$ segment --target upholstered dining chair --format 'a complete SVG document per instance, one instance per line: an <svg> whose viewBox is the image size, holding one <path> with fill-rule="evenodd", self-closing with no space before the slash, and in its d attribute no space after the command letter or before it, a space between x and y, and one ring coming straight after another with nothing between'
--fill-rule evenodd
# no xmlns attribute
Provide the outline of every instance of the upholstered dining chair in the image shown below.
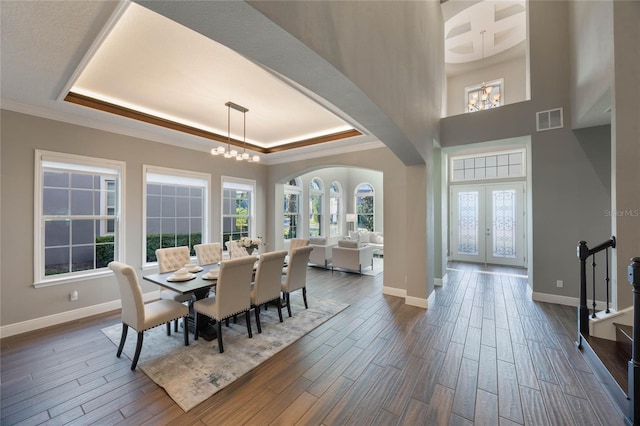
<svg viewBox="0 0 640 426"><path fill-rule="evenodd" d="M261 333L260 309L262 305L272 302L276 303L280 322L283 322L281 300L281 272L287 252L283 250L265 253L260 255L257 267L254 283L251 289L250 297L251 301L251 306L254 310L258 333Z"/></svg>
<svg viewBox="0 0 640 426"><path fill-rule="evenodd" d="M292 252L295 248L306 246L308 246L310 242L310 240L306 239L300 239L294 238L289 240L289 247L287 255L286 263L288 263L288 259L290 259ZM282 270L282 274L286 274L286 268L285 266Z"/></svg>
<svg viewBox="0 0 640 426"><path fill-rule="evenodd" d="M250 290L254 264L257 258L256 256L247 256L239 258L221 261L216 287L215 297L210 297L196 301L193 305L194 311L214 319L217 323L217 339L220 353L224 352L222 336L222 321L241 313L245 312L248 336L252 338L252 333L250 321ZM198 332L200 316L196 314L196 319L194 339L198 340L199 336Z"/></svg>
<svg viewBox="0 0 640 426"><path fill-rule="evenodd" d="M156 256L160 273L173 272L181 268L186 264L190 263L190 252L188 246L181 246L175 247L156 249ZM160 299L173 300L182 303L191 301L191 295L187 294L183 294L167 289L160 289ZM174 324L174 328L177 333L178 330L178 321L176 320Z"/></svg>
<svg viewBox="0 0 640 426"><path fill-rule="evenodd" d="M230 258L237 258L249 256L249 254L245 248L238 241L232 240L228 240L230 241L225 242Z"/></svg>
<svg viewBox="0 0 640 426"><path fill-rule="evenodd" d="M203 244L199 244L194 246L196 254L198 265L207 265L217 263L222 260L222 247L220 243L207 243Z"/></svg>
<svg viewBox="0 0 640 426"><path fill-rule="evenodd" d="M305 308L308 308L308 305L306 295L306 283L307 265L311 251L313 250L313 247L307 246L303 246L293 250L287 266L287 270L285 275L284 280L281 284L281 290L284 295L289 317L292 317L290 299L290 293L297 290L302 289L302 292Z"/></svg>
<svg viewBox="0 0 640 426"><path fill-rule="evenodd" d="M122 308L121 312L122 322L122 333L116 356L121 357L129 326L137 331L137 341L135 353L131 365L131 370L135 370L140 355L143 342L144 331L163 324L168 324L172 321L187 317L189 313L188 307L176 301L163 299L144 304L142 291L139 285L135 270L130 266L113 260L108 266L115 274L118 283L121 299ZM187 327L184 327L184 345L189 346Z"/></svg>

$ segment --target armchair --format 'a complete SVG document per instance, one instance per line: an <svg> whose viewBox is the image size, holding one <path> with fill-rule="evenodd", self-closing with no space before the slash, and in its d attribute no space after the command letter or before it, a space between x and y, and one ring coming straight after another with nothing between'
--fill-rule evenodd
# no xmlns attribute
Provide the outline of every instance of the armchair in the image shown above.
<svg viewBox="0 0 640 426"><path fill-rule="evenodd" d="M363 269L369 267L373 268L373 257L374 247L369 245L361 245L359 241L345 240L340 240L337 247L333 247L332 252L332 273L335 268L339 268L354 271L358 271L361 275Z"/></svg>
<svg viewBox="0 0 640 426"><path fill-rule="evenodd" d="M310 255L309 259L309 263L315 265L319 265L327 269L332 260L332 248L335 247L335 244L328 244L327 238L321 237L311 237L308 244L314 248Z"/></svg>

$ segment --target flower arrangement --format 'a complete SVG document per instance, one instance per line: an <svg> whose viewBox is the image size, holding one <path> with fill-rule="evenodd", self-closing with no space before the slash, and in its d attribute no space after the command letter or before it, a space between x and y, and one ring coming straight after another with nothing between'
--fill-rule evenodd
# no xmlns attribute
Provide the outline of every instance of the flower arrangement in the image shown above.
<svg viewBox="0 0 640 426"><path fill-rule="evenodd" d="M259 248L263 243L261 237L252 238L248 237L243 237L239 239L239 244L246 249L249 254L250 254L255 250Z"/></svg>

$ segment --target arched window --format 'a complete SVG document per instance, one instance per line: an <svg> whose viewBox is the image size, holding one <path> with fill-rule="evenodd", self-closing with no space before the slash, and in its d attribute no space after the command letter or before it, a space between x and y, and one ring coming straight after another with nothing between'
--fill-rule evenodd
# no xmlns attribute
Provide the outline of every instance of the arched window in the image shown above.
<svg viewBox="0 0 640 426"><path fill-rule="evenodd" d="M323 235L322 221L324 189L324 186L322 182L319 178L313 178L310 183L309 194L309 237L319 236Z"/></svg>
<svg viewBox="0 0 640 426"><path fill-rule="evenodd" d="M374 231L374 189L372 185L368 183L363 183L358 185L355 191L355 202L357 218L357 230L365 230Z"/></svg>
<svg viewBox="0 0 640 426"><path fill-rule="evenodd" d="M343 198L341 186L338 182L334 181L331 185L330 189L329 216L330 236L338 236L342 234L340 219L340 215L343 208L342 203L342 196Z"/></svg>
<svg viewBox="0 0 640 426"><path fill-rule="evenodd" d="M284 201L283 232L285 240L294 238L298 238L299 226L299 202L302 190L299 178L289 180L285 185L284 190Z"/></svg>

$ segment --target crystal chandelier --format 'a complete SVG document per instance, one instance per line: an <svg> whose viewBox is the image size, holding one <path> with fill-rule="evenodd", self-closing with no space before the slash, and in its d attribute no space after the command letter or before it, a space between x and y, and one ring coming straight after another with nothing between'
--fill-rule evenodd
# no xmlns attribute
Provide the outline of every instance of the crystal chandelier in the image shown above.
<svg viewBox="0 0 640 426"><path fill-rule="evenodd" d="M228 110L228 122L227 143L227 147L222 146L211 149L211 154L215 156L221 155L225 158L234 158L238 161L259 162L261 158L257 155L251 156L246 150L246 114L249 110L242 106L230 101L224 104L226 105ZM235 149L231 149L230 144L231 137L230 136L230 114L231 108L232 108L243 113L243 150L241 154Z"/></svg>
<svg viewBox="0 0 640 426"><path fill-rule="evenodd" d="M474 91L469 92L468 99L468 111L473 112L493 108L500 106L500 100L501 94L499 92L491 94L495 86L487 85L483 82L480 88ZM482 64L484 68L485 53L484 52L484 35L487 30L481 30L482 42Z"/></svg>

